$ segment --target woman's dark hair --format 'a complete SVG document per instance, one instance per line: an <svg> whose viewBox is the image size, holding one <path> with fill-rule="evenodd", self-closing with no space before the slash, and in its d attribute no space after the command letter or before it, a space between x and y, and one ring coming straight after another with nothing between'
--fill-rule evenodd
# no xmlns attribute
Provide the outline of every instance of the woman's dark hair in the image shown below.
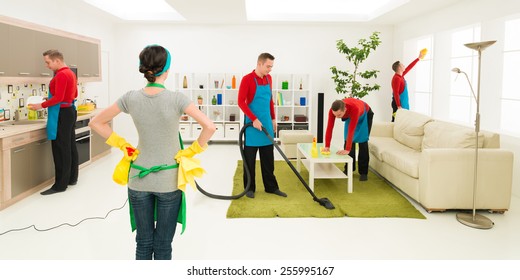
<svg viewBox="0 0 520 280"><path fill-rule="evenodd" d="M140 64L139 68L139 72L144 74L144 77L150 82L155 82L156 78L155 74L160 73L165 66L167 60L168 54L164 47L156 45L148 46L143 49L139 55Z"/></svg>

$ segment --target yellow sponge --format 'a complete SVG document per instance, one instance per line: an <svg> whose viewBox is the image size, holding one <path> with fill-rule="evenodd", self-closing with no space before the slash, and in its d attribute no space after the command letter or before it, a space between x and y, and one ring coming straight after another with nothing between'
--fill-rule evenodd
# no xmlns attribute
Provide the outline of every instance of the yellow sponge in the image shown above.
<svg viewBox="0 0 520 280"><path fill-rule="evenodd" d="M83 104L78 106L77 109L79 111L91 111L95 109L95 105L91 103L87 103L89 104Z"/></svg>

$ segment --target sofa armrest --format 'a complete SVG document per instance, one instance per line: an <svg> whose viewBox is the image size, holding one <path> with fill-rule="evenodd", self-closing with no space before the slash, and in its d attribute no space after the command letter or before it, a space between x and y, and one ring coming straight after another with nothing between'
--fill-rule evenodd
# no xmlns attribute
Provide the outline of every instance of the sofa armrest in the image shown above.
<svg viewBox="0 0 520 280"><path fill-rule="evenodd" d="M419 165L419 201L427 209L473 209L473 196L475 157L475 149L424 149L421 154ZM509 210L512 188L513 166L513 152L501 149L479 149L478 158L476 204L477 209Z"/></svg>
<svg viewBox="0 0 520 280"><path fill-rule="evenodd" d="M394 122L373 122L370 134L371 136L380 137L393 137Z"/></svg>

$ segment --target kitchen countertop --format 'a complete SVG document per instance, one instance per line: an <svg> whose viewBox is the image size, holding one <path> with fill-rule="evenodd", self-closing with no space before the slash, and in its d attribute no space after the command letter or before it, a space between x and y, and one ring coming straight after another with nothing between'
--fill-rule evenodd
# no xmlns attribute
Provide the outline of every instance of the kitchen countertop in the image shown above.
<svg viewBox="0 0 520 280"><path fill-rule="evenodd" d="M10 121L4 121L0 122L0 138L3 138L15 135L29 132L37 130L46 128L46 119L40 119L38 120L22 120L18 122ZM88 119L94 116L103 109L96 109L87 113L80 111L78 111L82 113L78 114L77 121Z"/></svg>

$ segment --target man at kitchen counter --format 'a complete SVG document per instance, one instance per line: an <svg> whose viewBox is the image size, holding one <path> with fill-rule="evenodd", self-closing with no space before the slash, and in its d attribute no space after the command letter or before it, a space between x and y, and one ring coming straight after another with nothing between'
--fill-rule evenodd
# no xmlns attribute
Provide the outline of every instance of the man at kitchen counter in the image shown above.
<svg viewBox="0 0 520 280"><path fill-rule="evenodd" d="M48 139L52 141L52 150L55 168L55 182L50 189L40 193L43 195L48 195L63 192L67 189L68 185L76 185L78 178L78 153L75 140L75 133L74 126L77 119L77 113L74 103L77 96L77 80L73 71L64 63L64 59L62 53L57 50L49 50L42 53L47 67L55 73L54 78L50 81L49 88L49 98L44 102L40 104L28 104L28 108L32 110L37 110L48 107L47 132Z"/></svg>

